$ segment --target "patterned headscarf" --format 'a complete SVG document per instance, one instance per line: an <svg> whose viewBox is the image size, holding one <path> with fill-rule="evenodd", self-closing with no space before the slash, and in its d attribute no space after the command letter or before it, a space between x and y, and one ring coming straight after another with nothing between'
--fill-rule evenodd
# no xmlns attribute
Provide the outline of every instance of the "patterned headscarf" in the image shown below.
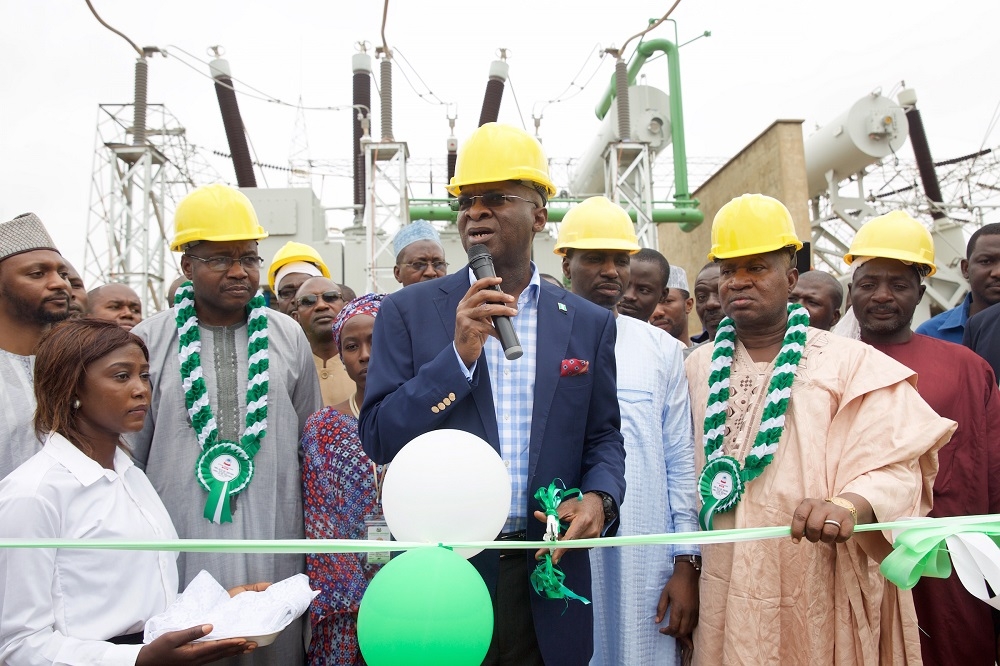
<svg viewBox="0 0 1000 666"><path fill-rule="evenodd" d="M341 331L348 320L357 315L368 315L376 319L385 294L370 293L358 297L347 303L337 316L332 324L334 341L338 349L338 352L342 351L341 344Z"/></svg>

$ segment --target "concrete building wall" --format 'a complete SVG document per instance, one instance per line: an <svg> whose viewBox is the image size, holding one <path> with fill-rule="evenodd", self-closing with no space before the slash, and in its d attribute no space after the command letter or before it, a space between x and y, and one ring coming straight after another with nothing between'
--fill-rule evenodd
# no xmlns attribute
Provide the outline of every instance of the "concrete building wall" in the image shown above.
<svg viewBox="0 0 1000 666"><path fill-rule="evenodd" d="M710 245L711 222L719 209L733 198L746 193L761 193L775 198L784 203L791 213L799 238L805 242L810 239L807 181L801 120L777 120L746 146L693 193L705 215L705 222L691 232L683 232L677 224L661 224L658 228L659 249L673 265L679 265L686 270L692 290L699 269L706 263ZM692 335L703 330L693 310L689 322Z"/></svg>

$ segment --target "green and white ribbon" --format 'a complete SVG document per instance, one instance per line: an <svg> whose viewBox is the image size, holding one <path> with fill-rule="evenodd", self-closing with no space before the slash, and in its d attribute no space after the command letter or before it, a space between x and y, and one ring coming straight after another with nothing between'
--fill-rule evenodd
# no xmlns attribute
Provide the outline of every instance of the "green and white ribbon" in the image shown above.
<svg viewBox="0 0 1000 666"><path fill-rule="evenodd" d="M854 533L898 531L893 550L882 562L880 569L884 577L903 589L910 589L923 576L947 578L950 573L947 539L959 535L984 535L995 542L1000 541L1000 515L976 515L958 517L905 519L888 522L856 525ZM388 542L380 540L324 539L233 540L229 539L173 539L139 540L78 538L0 538L0 549L59 549L276 554L353 553L385 551ZM575 549L659 545L705 545L746 542L790 537L790 526L778 526L678 533L607 537L559 542L561 548ZM404 542L391 541L392 552L442 546L453 549L533 549L549 547L546 541ZM815 544L816 548L829 547L824 544Z"/></svg>
<svg viewBox="0 0 1000 666"><path fill-rule="evenodd" d="M716 336L708 381L709 393L704 422L704 442L706 464L699 479L699 490L704 504L699 519L702 529L711 531L713 515L734 509L739 502L745 485L759 476L772 460L783 432L791 387L805 347L809 316L805 308L797 304L787 304L788 319L782 346L775 360L775 367L770 381L759 428L753 444L742 465L734 458L724 455L723 447L730 389L730 376L737 337L733 320L726 316L720 323Z"/></svg>
<svg viewBox="0 0 1000 666"><path fill-rule="evenodd" d="M553 545L558 539L561 526L558 516L558 507L563 500L575 495L578 501L582 501L582 493L578 488L566 489L559 480L555 480L547 487L540 487L534 495L546 516L546 530L544 541L550 549L538 563L530 576L531 585L537 594L547 599L563 599L568 607L568 600L576 600L589 605L589 600L573 592L564 584L565 574L552 560Z"/></svg>
<svg viewBox="0 0 1000 666"><path fill-rule="evenodd" d="M239 442L219 441L217 423L211 409L202 365L200 332L194 304L193 285L189 280L179 288L175 297L174 312L179 337L178 356L188 415L201 449L195 468L197 480L208 493L204 514L205 518L215 523L232 522L230 498L247 487L252 479L254 471L253 458L259 450L267 428L267 396L269 384L269 362L266 305L262 294L259 290L248 305L248 377L245 427Z"/></svg>

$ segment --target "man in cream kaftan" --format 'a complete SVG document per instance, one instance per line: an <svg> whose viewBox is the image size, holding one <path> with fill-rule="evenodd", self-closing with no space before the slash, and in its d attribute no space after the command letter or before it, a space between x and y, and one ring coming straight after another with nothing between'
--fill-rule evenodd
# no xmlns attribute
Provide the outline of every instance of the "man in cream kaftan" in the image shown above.
<svg viewBox="0 0 1000 666"><path fill-rule="evenodd" d="M760 477L748 483L743 498L733 511L714 516L714 529L788 525L801 499L854 493L868 499L879 522L926 514L931 504L931 490L937 467L935 451L948 440L955 427L952 421L938 417L915 392L915 373L868 346L811 328L792 389L783 435L773 460ZM702 664L919 664L920 645L910 592L899 591L880 576L874 553L886 554L889 546L879 534L857 534L843 544L792 542L789 538L703 546L700 618L695 634L695 662ZM772 364L754 363L738 341L730 381L730 397L724 444L725 453L742 461L756 434ZM693 352L686 363L694 415L696 467L699 473L705 464L702 428L706 407L712 347L708 345Z"/></svg>

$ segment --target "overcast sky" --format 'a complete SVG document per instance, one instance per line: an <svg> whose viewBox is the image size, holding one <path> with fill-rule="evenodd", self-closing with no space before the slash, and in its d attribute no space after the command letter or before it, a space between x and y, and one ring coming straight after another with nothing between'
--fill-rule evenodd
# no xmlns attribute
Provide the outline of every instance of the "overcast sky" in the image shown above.
<svg viewBox="0 0 1000 666"><path fill-rule="evenodd" d="M1000 99L1000 82L995 69L1000 3L982 0L902 0L825 2L722 0L683 0L674 13L681 44L709 29L713 35L684 46L680 53L688 153L691 157L730 157L777 118L804 118L806 136L873 90L893 91L901 80L916 90L934 158L945 159L1000 144L1000 133L986 134ZM574 158L592 141L599 123L593 112L614 66L594 48L618 45L666 10L670 3L628 0L614 2L564 1L390 0L385 37L440 99L458 105L456 133L461 140L477 126L489 65L499 47L509 47L510 82L503 99L500 121L521 124L514 95L530 131L532 110L561 93L583 67L580 85L597 69L591 84L573 99L545 107L540 131L549 157ZM2 1L0 9L0 220L31 210L41 215L69 260L82 265L98 104L132 101L135 51L96 21L83 0ZM234 76L274 97L311 106L339 106L351 104L351 57L359 40L381 44L382 2L168 0L93 0L103 18L139 44L166 47L171 57L150 60L149 101L165 103L187 129L191 143L228 152L214 90L203 66L179 50L208 61L207 46L223 44ZM448 130L445 108L419 99L397 70L394 84L395 138L407 142L413 159L443 158ZM286 165L297 120L295 109L240 96L242 116L259 160ZM349 111L309 111L306 118L311 158L342 160L350 157ZM322 197L329 206L351 204L349 183L329 184ZM665 58L644 67L649 84L667 89ZM668 22L648 36L674 39L674 28ZM213 162L226 180L234 180L230 164L220 158ZM270 186L286 186L284 173L264 172ZM912 156L908 142L901 153Z"/></svg>

